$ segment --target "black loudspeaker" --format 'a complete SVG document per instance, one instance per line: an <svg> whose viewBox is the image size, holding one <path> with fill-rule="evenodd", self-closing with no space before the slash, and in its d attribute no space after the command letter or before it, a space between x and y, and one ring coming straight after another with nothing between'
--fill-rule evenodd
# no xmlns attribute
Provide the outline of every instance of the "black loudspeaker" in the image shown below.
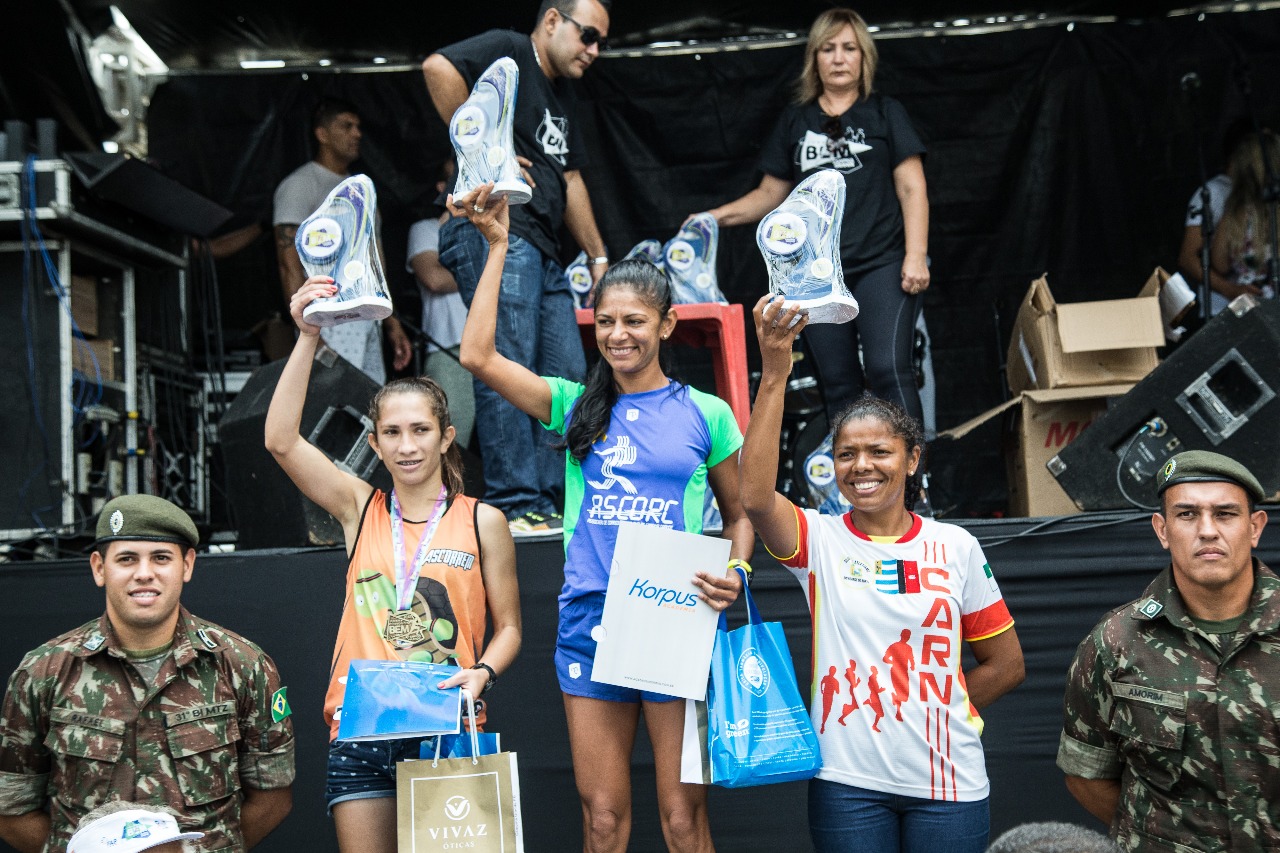
<svg viewBox="0 0 1280 853"><path fill-rule="evenodd" d="M1081 510L1097 510L1156 506L1155 476L1170 457L1185 450L1199 449L1216 451L1240 461L1253 472L1270 495L1280 487L1280 300L1260 301L1242 296L1208 323L1049 462L1047 467Z"/></svg>
<svg viewBox="0 0 1280 853"><path fill-rule="evenodd" d="M172 179L144 161L122 155L102 152L67 153L66 159L88 191L99 198L117 203L179 233L208 237L233 216L232 212Z"/></svg>
<svg viewBox="0 0 1280 853"><path fill-rule="evenodd" d="M267 410L286 361L281 359L255 371L229 406L217 429L226 473L226 490L238 532L237 547L244 549L343 544L343 532L337 520L302 495L265 448L264 430ZM383 489L391 489L390 475L368 448L366 423L360 422L378 386L365 374L324 346L320 348L315 358L299 432L341 466Z"/></svg>

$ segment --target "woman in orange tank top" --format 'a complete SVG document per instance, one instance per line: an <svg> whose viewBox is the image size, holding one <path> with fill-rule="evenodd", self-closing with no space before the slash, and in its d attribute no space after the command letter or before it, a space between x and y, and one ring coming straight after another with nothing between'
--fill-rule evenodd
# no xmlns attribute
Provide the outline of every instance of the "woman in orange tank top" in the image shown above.
<svg viewBox="0 0 1280 853"><path fill-rule="evenodd" d="M309 279L291 299L290 311L301 333L274 393L266 421L266 446L301 492L341 522L349 559L346 594L325 709L331 740L326 796L343 853L394 853L396 848L395 765L400 758L417 758L418 740L334 743L349 661L356 658L422 660L455 663L464 669L440 686L459 686L478 698L515 659L522 639L514 544L501 511L462 495L462 466L443 391L428 378L401 379L384 386L372 399L369 415L375 426L368 442L390 473L394 488L388 495L341 469L300 435L301 416L320 330L303 319L303 310L312 300L336 293L332 279L320 275ZM487 615L492 624L492 639L482 650Z"/></svg>

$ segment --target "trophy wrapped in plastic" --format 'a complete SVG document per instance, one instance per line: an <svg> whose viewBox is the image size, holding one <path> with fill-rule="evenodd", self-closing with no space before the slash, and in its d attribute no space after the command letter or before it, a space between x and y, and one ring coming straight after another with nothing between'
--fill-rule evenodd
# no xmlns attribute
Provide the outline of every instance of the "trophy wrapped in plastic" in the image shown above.
<svg viewBox="0 0 1280 853"><path fill-rule="evenodd" d="M375 238L376 192L370 179L362 174L349 177L330 192L318 209L299 226L295 238L295 246L307 277L321 275L332 277L338 289L335 296L315 299L304 310L304 318L313 325L325 327L353 321L380 320L391 315L393 308Z"/></svg>
<svg viewBox="0 0 1280 853"><path fill-rule="evenodd" d="M583 251L569 264L565 271L568 278L575 308L582 308L587 306L594 283L593 283L585 251Z"/></svg>
<svg viewBox="0 0 1280 853"><path fill-rule="evenodd" d="M798 302L811 323L846 323L858 315L858 305L844 283L840 254L840 237L846 190L844 179L836 170L825 169L810 176L797 185L781 205L762 219L757 229L757 242L769 271L771 293L781 295L790 303Z"/></svg>
<svg viewBox="0 0 1280 853"><path fill-rule="evenodd" d="M655 239L646 239L637 244L628 252L624 258L626 260L639 257L648 260L660 269L664 269L663 248L662 243Z"/></svg>
<svg viewBox="0 0 1280 853"><path fill-rule="evenodd" d="M716 272L716 259L718 244L718 223L709 213L699 213L691 217L663 249L664 266L672 285L673 302L682 304L715 303L728 304L718 286Z"/></svg>
<svg viewBox="0 0 1280 853"><path fill-rule="evenodd" d="M458 164L457 178L453 192L456 199L489 182L496 183L491 197L496 199L505 197L510 205L524 204L530 200L533 191L522 177L516 158L513 141L513 124L519 73L515 61L508 57L502 57L489 66L478 78L469 97L455 112L450 122L449 131Z"/></svg>

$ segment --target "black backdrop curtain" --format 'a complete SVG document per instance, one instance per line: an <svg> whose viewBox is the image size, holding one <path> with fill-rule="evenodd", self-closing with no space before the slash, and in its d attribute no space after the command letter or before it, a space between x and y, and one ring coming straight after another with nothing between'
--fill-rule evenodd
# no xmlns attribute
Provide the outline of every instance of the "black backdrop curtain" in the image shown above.
<svg viewBox="0 0 1280 853"><path fill-rule="evenodd" d="M1013 616L1026 661L1027 681L983 712L986 761L991 779L992 836L1019 823L1037 820L1093 821L1069 796L1054 762L1061 725L1061 701L1066 670L1078 642L1108 609L1137 597L1165 562L1146 513L1105 513L1070 517L1047 524L1022 521L971 521L963 525L980 540ZM274 658L288 687L298 744L293 813L259 849L265 853L336 851L336 840L322 803L327 733L321 712L342 598L345 558L338 548L201 555L182 599L191 611L251 638ZM563 553L559 541L518 545L524 637L520 658L490 694L489 730L502 732L504 746L519 753L527 850L535 853L581 849L581 814L574 786L566 725L553 665L557 595L563 582ZM27 650L102 613L103 599L84 560L0 565L0 676L8 677ZM805 782L734 790L711 788L709 812L717 850L809 851ZM754 556L753 594L765 619L783 623L802 691L811 678L809 618L800 586L761 549ZM642 732L633 761L634 822L630 850L647 853L665 850L658 823L651 748ZM1271 566L1280 565L1280 527L1266 528L1257 555ZM732 627L744 620L743 606L730 610Z"/></svg>
<svg viewBox="0 0 1280 853"><path fill-rule="evenodd" d="M932 286L924 306L933 341L939 429L955 425L1003 400L1000 365L1017 305L1030 281L1046 271L1060 301L1131 297L1156 265L1175 268L1185 206L1198 180L1194 110L1203 113L1210 174L1219 172L1221 131L1246 109L1239 82L1247 82L1264 121L1275 115L1280 84L1280 11L1170 17L1146 22L1082 23L994 33L881 39L877 89L900 98L929 146L926 167L931 205ZM801 60L800 45L773 48L601 59L582 80L582 115L591 161L585 172L609 251L616 258L642 238L668 239L688 214L730 200L756 184L758 152L790 90ZM412 69L383 73L292 73L175 76L156 93L149 116L152 154L165 170L239 213L237 223L269 220L271 195L278 180L310 156L306 114L320 94L338 94L360 105L364 114L363 168L378 182L388 267L407 317L417 317L416 296L403 269L405 236L411 222L432 212L434 170L449 151L443 126L431 106L419 71ZM270 240L221 263L225 316L232 327L247 328L268 311L282 309ZM722 232L719 269L722 288L731 300L752 304L767 284L751 225ZM1198 102L1182 97L1178 81L1193 70L1203 81ZM988 470L1000 470L997 447L975 461Z"/></svg>

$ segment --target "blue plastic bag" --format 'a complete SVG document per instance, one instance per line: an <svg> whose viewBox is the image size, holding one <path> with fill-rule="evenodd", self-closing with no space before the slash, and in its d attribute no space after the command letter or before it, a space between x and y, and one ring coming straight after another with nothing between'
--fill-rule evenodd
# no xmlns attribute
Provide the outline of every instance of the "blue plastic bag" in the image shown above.
<svg viewBox="0 0 1280 853"><path fill-rule="evenodd" d="M799 689L781 624L763 622L746 585L745 576L742 593L749 610L749 623L729 633L723 611L713 649L707 705L707 735L712 783L732 788L813 778L821 768L821 757L817 736Z"/></svg>
<svg viewBox="0 0 1280 853"><path fill-rule="evenodd" d="M439 745L438 758L464 758L473 757L472 734L468 732L460 734L439 735L437 739L424 739L420 746L419 759L431 759L437 756L437 740ZM474 735L479 749L478 756L492 755L500 753L500 733L485 733L481 732Z"/></svg>

